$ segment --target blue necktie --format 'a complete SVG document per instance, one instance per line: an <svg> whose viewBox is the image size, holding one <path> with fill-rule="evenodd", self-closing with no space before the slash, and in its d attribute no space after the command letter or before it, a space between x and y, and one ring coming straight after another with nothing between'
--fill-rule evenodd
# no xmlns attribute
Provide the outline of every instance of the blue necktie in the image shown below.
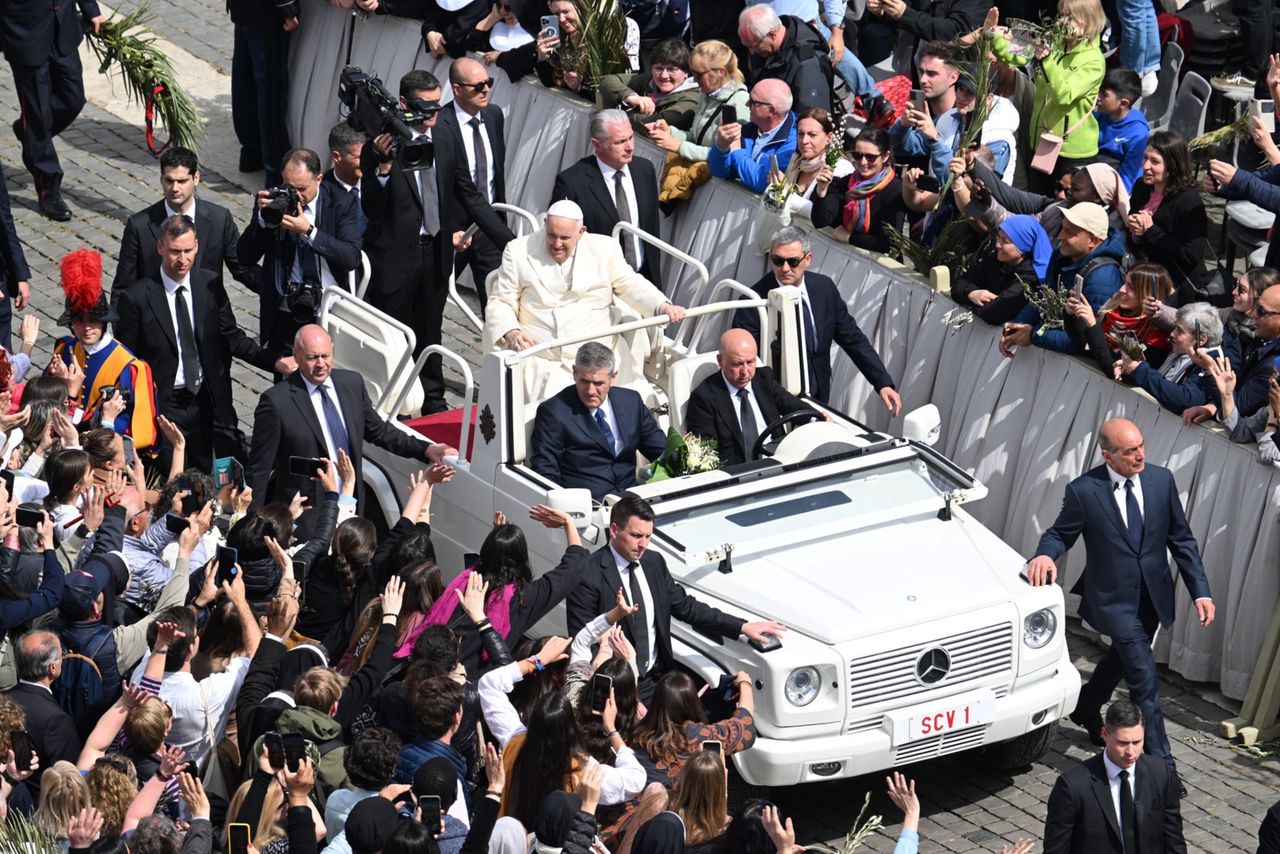
<svg viewBox="0 0 1280 854"><path fill-rule="evenodd" d="M601 408L596 408L594 416L596 423L603 434L612 452L616 454L615 438Z"/></svg>
<svg viewBox="0 0 1280 854"><path fill-rule="evenodd" d="M322 407L329 433L334 446L335 456L339 449L351 454L348 432L335 404L332 399L326 386L319 386L317 390L321 397Z"/></svg>
<svg viewBox="0 0 1280 854"><path fill-rule="evenodd" d="M1128 536L1135 550L1140 549L1142 541L1143 529L1143 521L1141 511L1133 487L1132 479L1127 479L1125 483L1126 499L1126 509Z"/></svg>

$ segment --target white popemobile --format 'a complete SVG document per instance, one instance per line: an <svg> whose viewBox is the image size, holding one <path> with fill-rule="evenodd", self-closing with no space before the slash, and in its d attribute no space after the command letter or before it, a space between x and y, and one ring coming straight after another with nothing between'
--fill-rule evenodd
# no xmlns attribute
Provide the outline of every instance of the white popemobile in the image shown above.
<svg viewBox="0 0 1280 854"><path fill-rule="evenodd" d="M738 467L640 485L631 491L651 503L657 515L651 548L663 555L673 577L706 603L749 620L773 619L790 627L780 646L765 653L738 639L718 643L673 620L674 655L681 666L713 685L724 674L743 670L755 678L758 742L734 756L738 770L749 784L776 786L858 775L981 747L993 765L1009 768L1029 765L1045 751L1057 722L1074 708L1081 684L1065 643L1063 592L1057 585L1032 588L1020 576L1023 559L960 506L987 494L984 485L928 447L941 429L936 407L927 406L905 416L904 439L872 431L844 415L808 401L830 413L834 421L811 421L794 412L761 431L758 459ZM429 348L456 365L463 379L462 409L399 424L460 449L456 475L432 499L433 538L439 562L449 576L458 573L490 529L495 510L519 521L532 504L553 504L572 513L589 548L605 545L610 498L594 509L584 490L563 490L525 465L537 400L524 400L522 373L540 350L618 334L651 336L646 376L654 389L650 402L663 424L681 430L689 391L717 369L714 350L698 352L698 341L714 341L734 310L747 306L759 311L765 333L779 331L782 363L772 366L784 388L803 397L807 374L797 292L785 287L760 300L741 284L725 279L709 296L728 293L731 299L693 307L675 338L665 336L666 317L636 320L521 351L484 353L478 389L465 360L443 348ZM328 289L321 321L335 338L335 366L362 372L381 414L414 412L422 399L410 330L345 291ZM369 446L363 467L369 516L398 517L414 463ZM564 547L557 533L530 524L525 528L535 572L556 566ZM538 629L564 631L562 608Z"/></svg>

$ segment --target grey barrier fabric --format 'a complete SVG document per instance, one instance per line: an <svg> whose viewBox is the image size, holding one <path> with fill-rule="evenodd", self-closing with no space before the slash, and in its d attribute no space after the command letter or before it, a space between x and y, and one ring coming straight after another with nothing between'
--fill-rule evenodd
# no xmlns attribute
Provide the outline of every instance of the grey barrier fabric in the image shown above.
<svg viewBox="0 0 1280 854"><path fill-rule="evenodd" d="M1277 534L1280 472L1260 466L1253 446L1232 445L1223 434L1190 426L1149 399L1104 377L1091 365L1032 347L1008 360L997 352L997 331L978 322L953 330L942 318L955 305L921 279L815 233L813 269L831 276L896 379L907 410L931 402L942 410L943 428L939 449L988 485L990 496L966 509L1027 558L1058 512L1066 482L1100 462L1095 430L1105 418L1122 415L1134 420L1145 432L1149 459L1172 468L1201 548L1219 616L1209 629L1199 628L1186 590L1179 584L1177 624L1156 639L1156 657L1187 678L1220 683L1223 694L1243 697L1280 592L1280 538ZM508 200L539 215L547 207L556 172L590 151L587 128L589 104L526 81L514 84L496 67L493 101L507 112ZM712 284L727 276L750 286L765 272L764 262L752 242L759 201L741 188L713 179L674 215L663 219L664 239L707 264ZM289 120L295 143L322 149L329 127L340 118L336 91L348 17L320 0L306 0L305 20L295 44ZM356 24L351 62L382 77L394 95L400 75L415 66L431 69L447 86L447 61L433 61L423 50L416 22L377 16ZM877 429L899 428L847 357L834 352L833 405ZM692 275L666 264L666 285L676 302L689 302L695 287ZM1068 590L1083 571L1085 550L1079 545L1069 554L1064 581ZM638 153L660 165L663 153L641 141ZM718 327L702 337L703 350L713 345Z"/></svg>

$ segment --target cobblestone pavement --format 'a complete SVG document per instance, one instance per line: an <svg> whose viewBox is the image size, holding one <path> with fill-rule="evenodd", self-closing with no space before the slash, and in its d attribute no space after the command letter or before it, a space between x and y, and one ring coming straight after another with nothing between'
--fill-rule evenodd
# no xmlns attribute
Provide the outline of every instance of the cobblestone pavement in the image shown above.
<svg viewBox="0 0 1280 854"><path fill-rule="evenodd" d="M21 170L18 148L12 134L0 134L0 160L5 166L17 224L33 270L33 311L41 318L45 333L61 333L53 326L63 301L56 283L58 259L72 249L86 245L104 252L107 282L111 277L124 218L158 198L158 169L143 145L140 108L112 115L97 98L57 143L67 174L64 190L76 216L69 224L54 224L37 215L31 179ZM1218 721L1233 715L1236 708L1204 685L1190 685L1165 672L1162 684L1170 736L1191 796L1182 805L1188 840L1194 850L1221 852L1254 850L1258 822L1277 795L1280 765L1273 756L1260 757L1229 746L1216 735ZM923 851L995 851L1018 836L1040 837L1047 796L1058 772L1092 753L1083 732L1068 723L1060 729L1042 763L1010 776L983 771L978 756L967 754L924 763L905 770L917 780L924 807L921 829ZM199 70L224 86L223 95L203 102L211 139L230 152L229 79L231 28L222 10L222 0L153 1L155 31L207 64ZM882 775L774 791L771 795L794 817L803 842L840 843L867 791L874 793L870 813L884 815L886 827L867 844L870 851L892 851L901 817L885 797ZM249 208L249 189L259 177L234 174L235 163L205 163L200 196L228 207L238 215ZM268 382L265 375L238 363L234 372L236 405L244 428L249 431L255 401ZM446 318L446 343L475 360L479 338L453 307ZM229 287L240 324L251 333L257 331L256 297L233 282ZM1071 636L1072 649L1081 670L1089 671L1100 652L1090 637L1078 631ZM0 128L19 114L11 85L0 86ZM46 336L38 362L50 355Z"/></svg>

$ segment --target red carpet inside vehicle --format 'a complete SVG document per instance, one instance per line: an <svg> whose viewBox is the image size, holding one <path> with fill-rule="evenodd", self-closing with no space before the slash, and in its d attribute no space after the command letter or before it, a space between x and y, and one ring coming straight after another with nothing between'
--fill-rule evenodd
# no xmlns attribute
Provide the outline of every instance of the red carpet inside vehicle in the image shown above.
<svg viewBox="0 0 1280 854"><path fill-rule="evenodd" d="M455 448L459 447L462 428L462 407L408 420L405 425L436 442L442 442ZM465 454L465 459L470 459L474 445L475 434L476 408L471 409L471 431Z"/></svg>

